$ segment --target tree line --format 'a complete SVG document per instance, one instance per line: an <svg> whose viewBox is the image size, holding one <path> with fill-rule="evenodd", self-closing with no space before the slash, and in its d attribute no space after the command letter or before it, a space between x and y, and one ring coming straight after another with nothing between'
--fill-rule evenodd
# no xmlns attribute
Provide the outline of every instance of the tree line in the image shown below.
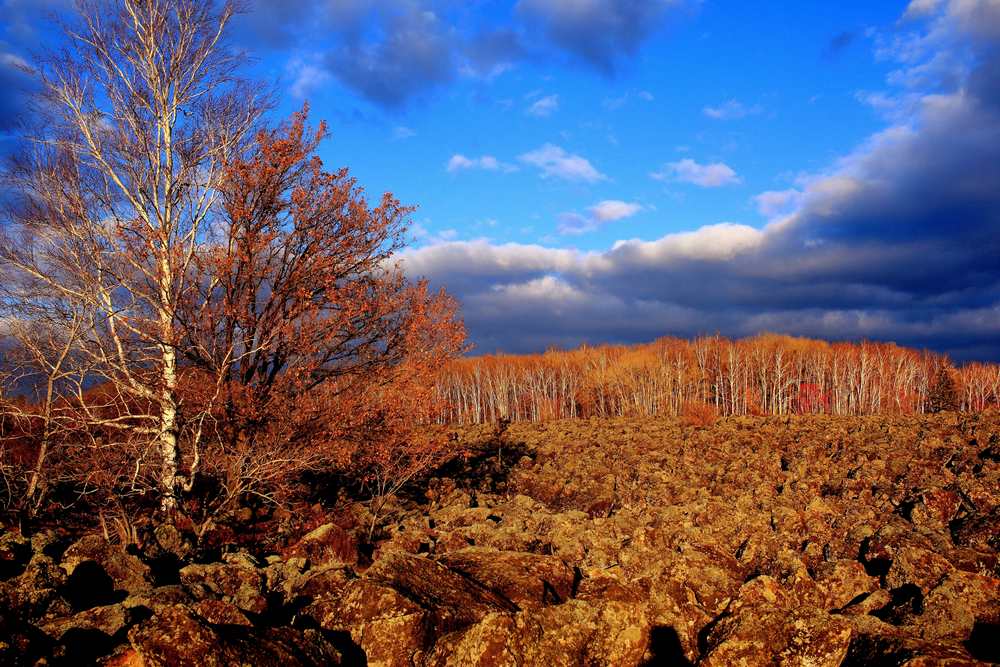
<svg viewBox="0 0 1000 667"><path fill-rule="evenodd" d="M1000 407L1000 365L975 363L955 368L944 355L877 342L837 343L769 334L738 340L715 336L689 340L666 338L636 346L587 346L567 351L554 350L535 355L490 355L453 361L437 381L437 393L447 408L440 419L457 423L478 423L502 420L535 421L550 419L633 416L675 416L708 406L718 415L777 415L800 414L869 415L896 413L921 413L946 410L980 411Z"/></svg>

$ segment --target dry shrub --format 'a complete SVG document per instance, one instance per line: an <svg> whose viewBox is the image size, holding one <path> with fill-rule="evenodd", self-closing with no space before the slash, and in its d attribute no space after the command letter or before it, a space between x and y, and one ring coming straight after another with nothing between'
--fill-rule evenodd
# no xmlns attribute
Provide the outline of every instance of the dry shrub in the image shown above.
<svg viewBox="0 0 1000 667"><path fill-rule="evenodd" d="M680 415L682 424L687 426L702 427L710 427L714 425L718 417L718 412L714 405L699 401L687 401L682 404Z"/></svg>

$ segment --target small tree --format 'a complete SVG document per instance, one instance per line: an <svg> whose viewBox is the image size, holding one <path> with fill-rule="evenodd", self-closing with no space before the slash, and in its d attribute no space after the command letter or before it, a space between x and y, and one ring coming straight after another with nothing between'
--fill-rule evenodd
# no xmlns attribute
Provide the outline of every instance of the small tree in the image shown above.
<svg viewBox="0 0 1000 667"><path fill-rule="evenodd" d="M956 411L959 407L959 396L955 381L948 367L942 363L939 367L928 393L927 404L927 413L937 413L947 411Z"/></svg>
<svg viewBox="0 0 1000 667"><path fill-rule="evenodd" d="M273 499L283 484L307 468L333 463L352 464L382 476L379 489L392 488L434 462L441 448L410 437L416 421L430 416L435 397L433 374L462 349L465 335L454 301L444 293L430 295L424 283L410 283L393 263L393 254L403 246L408 210L387 193L373 208L345 169L326 173L314 151L326 134L325 127L307 131L305 110L280 129L259 133L254 147L228 163L220 187L219 211L206 249L195 257L191 291L177 314L182 335L182 387L188 418L205 437L196 439L190 457L189 484L202 472L223 486L208 511L218 512L246 493Z"/></svg>

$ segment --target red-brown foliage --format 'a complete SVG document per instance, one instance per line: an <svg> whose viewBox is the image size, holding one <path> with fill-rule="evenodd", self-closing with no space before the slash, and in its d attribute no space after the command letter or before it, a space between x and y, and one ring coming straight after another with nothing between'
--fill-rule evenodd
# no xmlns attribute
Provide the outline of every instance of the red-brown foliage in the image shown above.
<svg viewBox="0 0 1000 667"><path fill-rule="evenodd" d="M434 374L464 347L464 330L454 300L445 293L430 294L424 282L409 283L393 263L393 254L403 246L408 210L388 193L373 208L345 169L327 173L313 151L326 134L323 125L310 134L302 111L280 130L261 133L251 154L227 166L222 185L222 214L206 251L196 259L196 287L182 311L184 368L182 390L188 421L199 420L188 458L192 474L208 473L224 481L228 498L251 492L276 497L282 485L306 468L334 465L353 468L394 482L411 477L441 456L447 442L413 437L412 426L436 417Z"/></svg>
<svg viewBox="0 0 1000 667"><path fill-rule="evenodd" d="M680 415L681 421L685 425L697 427L710 427L714 425L718 417L718 411L713 405L699 401L686 401L681 407Z"/></svg>

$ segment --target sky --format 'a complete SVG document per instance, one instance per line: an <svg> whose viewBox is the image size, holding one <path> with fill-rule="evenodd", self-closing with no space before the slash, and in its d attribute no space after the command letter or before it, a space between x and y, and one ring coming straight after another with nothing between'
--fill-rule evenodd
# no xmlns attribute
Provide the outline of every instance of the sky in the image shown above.
<svg viewBox="0 0 1000 667"><path fill-rule="evenodd" d="M297 3L251 0L233 24L228 47L247 51L245 73L275 86L277 120L309 104L312 119L328 121L332 137L319 150L328 168L348 166L373 199L386 190L418 208L412 217L411 246L399 257L407 273L445 287L459 299L475 352L532 352L587 343L648 341L661 336L746 335L767 331L837 340L884 340L946 352L959 361L1000 358L1000 0L944 0L745 3L704 0L316 0ZM32 87L31 52L57 42L44 16L68 11L68 0L0 0L0 143Z"/></svg>

